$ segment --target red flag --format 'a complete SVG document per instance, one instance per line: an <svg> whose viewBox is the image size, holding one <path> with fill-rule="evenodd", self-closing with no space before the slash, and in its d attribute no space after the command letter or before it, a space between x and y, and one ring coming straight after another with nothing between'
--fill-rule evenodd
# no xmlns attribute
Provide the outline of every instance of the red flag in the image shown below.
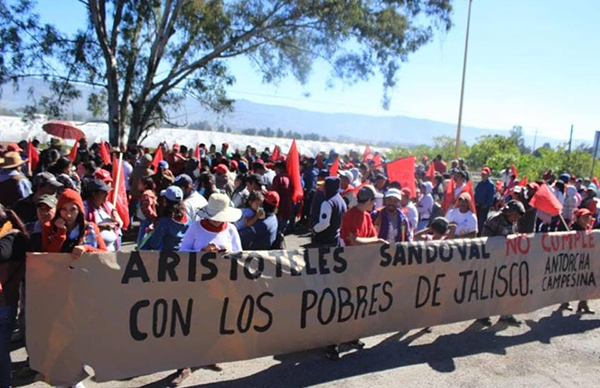
<svg viewBox="0 0 600 388"><path fill-rule="evenodd" d="M518 186L525 187L528 183L528 179L526 175L519 183Z"/></svg>
<svg viewBox="0 0 600 388"><path fill-rule="evenodd" d="M473 187L472 182L472 180L469 180L466 184L461 191L459 195L465 192L469 194L471 197L470 208L471 206L471 211L476 215L475 199Z"/></svg>
<svg viewBox="0 0 600 388"><path fill-rule="evenodd" d="M444 196L444 200L442 204L443 214L446 214L448 210L457 205L458 196L463 193L468 193L471 197L470 207L472 212L476 214L475 200L473 188L472 181L470 180L466 183L456 197L454 196L455 188L456 190L454 179L450 179L450 181L446 188L446 191Z"/></svg>
<svg viewBox="0 0 600 388"><path fill-rule="evenodd" d="M372 159L374 163L374 167L377 168L381 167L383 163L380 154L376 154Z"/></svg>
<svg viewBox="0 0 600 388"><path fill-rule="evenodd" d="M114 204L117 211L123 223L123 229L127 229L130 223L127 194L125 184L123 162L119 164L117 158L113 159L112 167L113 190L109 192L108 198L109 202ZM115 192L117 197L115 202Z"/></svg>
<svg viewBox="0 0 600 388"><path fill-rule="evenodd" d="M442 204L442 210L443 210L442 214L445 216L447 212L451 207L454 202L454 192L455 190L454 179L451 178L446 186L446 188Z"/></svg>
<svg viewBox="0 0 600 388"><path fill-rule="evenodd" d="M411 196L412 198L416 197L416 191L414 174L415 168L415 156L409 156L411 157L401 158L387 164L387 170L390 183L395 181L400 183L403 188L408 188L411 192Z"/></svg>
<svg viewBox="0 0 600 388"><path fill-rule="evenodd" d="M158 167L158 163L163 160L163 155L162 146L162 142L157 148L155 152L154 157L152 163L152 165L155 171L157 171Z"/></svg>
<svg viewBox="0 0 600 388"><path fill-rule="evenodd" d="M287 157L287 172L290 177L292 184L293 189L292 198L292 202L296 203L303 199L303 190L301 181L300 168L300 159L295 140L293 140L289 151Z"/></svg>
<svg viewBox="0 0 600 388"><path fill-rule="evenodd" d="M330 176L336 176L338 175L339 167L339 157L337 157L330 168L329 173Z"/></svg>
<svg viewBox="0 0 600 388"><path fill-rule="evenodd" d="M426 177L428 177L430 181L434 182L433 181L435 176L435 167L433 162L432 161L429 165L429 167L426 173Z"/></svg>
<svg viewBox="0 0 600 388"><path fill-rule="evenodd" d="M368 161L369 160L373 158L369 145L367 145L363 154L363 163L367 163Z"/></svg>
<svg viewBox="0 0 600 388"><path fill-rule="evenodd" d="M280 156L280 151L279 146L276 145L272 154L272 159L274 162L278 161L278 160Z"/></svg>
<svg viewBox="0 0 600 388"><path fill-rule="evenodd" d="M33 145L31 141L29 141L28 144L28 153L27 151L29 165L32 173L35 171L37 166L39 162L39 155L36 148Z"/></svg>
<svg viewBox="0 0 600 388"><path fill-rule="evenodd" d="M100 145L100 153L104 164L107 165L111 163L110 153L108 152L106 143L103 140Z"/></svg>
<svg viewBox="0 0 600 388"><path fill-rule="evenodd" d="M553 216L557 216L561 213L563 206L553 193L552 193L547 184L542 184L539 188L536 193L530 201L530 205L535 208L549 214Z"/></svg>
<svg viewBox="0 0 600 388"><path fill-rule="evenodd" d="M516 180L518 177L518 171L515 165L513 163L510 168L510 173L512 177L514 175Z"/></svg>
<svg viewBox="0 0 600 388"><path fill-rule="evenodd" d="M75 141L74 145L71 150L69 155L69 159L74 163L76 159L78 150L79 142L79 138Z"/></svg>
<svg viewBox="0 0 600 388"><path fill-rule="evenodd" d="M197 143L195 148L194 157L195 158L199 160L200 160L200 150L199 143Z"/></svg>

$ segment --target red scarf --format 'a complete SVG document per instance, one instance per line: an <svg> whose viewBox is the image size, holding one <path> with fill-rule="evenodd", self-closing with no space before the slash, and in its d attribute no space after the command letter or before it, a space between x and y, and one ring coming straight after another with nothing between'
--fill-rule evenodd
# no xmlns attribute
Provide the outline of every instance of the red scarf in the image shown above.
<svg viewBox="0 0 600 388"><path fill-rule="evenodd" d="M208 219L202 219L200 222L201 226L206 230L210 232L217 233L223 232L227 229L228 225L226 222L222 222L220 226L215 226L211 223L210 223Z"/></svg>

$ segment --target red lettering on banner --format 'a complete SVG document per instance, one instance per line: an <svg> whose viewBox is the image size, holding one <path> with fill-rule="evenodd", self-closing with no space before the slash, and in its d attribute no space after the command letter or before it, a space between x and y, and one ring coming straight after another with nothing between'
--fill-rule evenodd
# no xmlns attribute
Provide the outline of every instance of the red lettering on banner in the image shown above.
<svg viewBox="0 0 600 388"><path fill-rule="evenodd" d="M528 254L530 249L530 243L529 239L527 235L519 235L512 237L507 237L506 242L506 256L514 254Z"/></svg>
<svg viewBox="0 0 600 388"><path fill-rule="evenodd" d="M546 240L548 236L548 234L542 234L541 243L543 250L548 253L551 252L551 247L546 245Z"/></svg>
<svg viewBox="0 0 600 388"><path fill-rule="evenodd" d="M550 234L542 234L541 241L542 249L547 253L567 250L588 249L593 249L595 246L592 233L586 232L572 232L567 234L554 235ZM507 255L509 254L508 247L507 249Z"/></svg>

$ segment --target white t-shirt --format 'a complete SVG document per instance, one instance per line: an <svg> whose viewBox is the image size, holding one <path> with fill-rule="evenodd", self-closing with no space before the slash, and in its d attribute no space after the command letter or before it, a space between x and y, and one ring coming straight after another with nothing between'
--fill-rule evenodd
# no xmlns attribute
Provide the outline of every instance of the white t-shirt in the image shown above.
<svg viewBox="0 0 600 388"><path fill-rule="evenodd" d="M477 232L478 230L477 218L476 217L471 210L470 210L465 213L461 213L459 207L451 209L447 214L446 217L450 223L458 224L455 231L455 236L462 236L473 232Z"/></svg>
<svg viewBox="0 0 600 388"><path fill-rule="evenodd" d="M411 230L414 232L418 225L418 221L419 217L417 209L413 203L409 202L406 206L402 208L402 209L404 213L408 219Z"/></svg>
<svg viewBox="0 0 600 388"><path fill-rule="evenodd" d="M433 208L434 200L431 194L427 194L423 196L419 202L418 207L418 211L420 220L429 220L432 209Z"/></svg>
<svg viewBox="0 0 600 388"><path fill-rule="evenodd" d="M200 251L209 244L213 244L217 246L221 249L225 249L230 252L241 252L242 250L241 241L237 230L233 224L227 222L227 227L224 231L217 233L208 231L202 227L199 221L191 224L184 236L181 245L180 251L196 252Z"/></svg>
<svg viewBox="0 0 600 388"><path fill-rule="evenodd" d="M188 221L188 225L192 224L193 222L198 220L197 216L197 212L202 208L208 204L207 200L201 195L197 191L193 191L189 197L184 200L184 205Z"/></svg>

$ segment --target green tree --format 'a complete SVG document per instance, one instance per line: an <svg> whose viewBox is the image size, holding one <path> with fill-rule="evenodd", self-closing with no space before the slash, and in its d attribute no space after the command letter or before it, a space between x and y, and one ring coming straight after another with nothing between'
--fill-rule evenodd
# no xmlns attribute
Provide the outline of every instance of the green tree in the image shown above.
<svg viewBox="0 0 600 388"><path fill-rule="evenodd" d="M519 149L513 138L497 135L486 135L478 138L475 144L471 147L468 162L469 166L473 168L480 168L484 166L489 166L493 172L497 173L513 164L516 165L521 154Z"/></svg>
<svg viewBox="0 0 600 388"><path fill-rule="evenodd" d="M433 138L434 147L432 148L433 156L442 155L443 160L449 161L454 159L455 147L455 138L448 136L438 136ZM470 153L470 148L465 141L460 141L460 156L466 160L467 160Z"/></svg>
<svg viewBox="0 0 600 388"><path fill-rule="evenodd" d="M59 108L78 96L73 94L73 84L82 83L106 92L107 114L111 144L124 140L125 128L129 127L129 142L135 142L156 123L166 121L170 111L180 105L185 97L192 96L202 104L218 111L231 109L232 101L227 97L226 88L235 82L228 65L229 58L244 56L250 59L265 82L274 82L290 74L302 83L307 82L314 60L323 59L332 66L333 76L349 82L365 80L380 72L383 80L383 106L389 106L389 89L394 87L400 65L413 52L432 39L434 29L450 29L451 0L397 0L375 1L344 0L86 0L79 1L88 15L86 27L71 36L54 25L42 23L35 11L35 1L21 0L11 4L0 0L0 84L11 81L16 83L24 77L39 77L51 82L53 94L60 101L52 106Z"/></svg>

